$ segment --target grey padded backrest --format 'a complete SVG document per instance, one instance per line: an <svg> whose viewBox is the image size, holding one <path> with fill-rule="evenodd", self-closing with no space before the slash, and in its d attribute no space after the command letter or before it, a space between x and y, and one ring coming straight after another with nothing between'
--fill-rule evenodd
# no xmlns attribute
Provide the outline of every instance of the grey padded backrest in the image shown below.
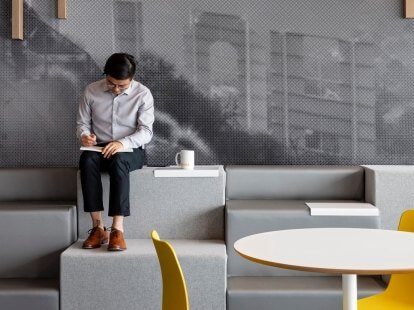
<svg viewBox="0 0 414 310"><path fill-rule="evenodd" d="M16 168L14 169L0 169L0 201L31 201L35 200L40 201L44 200L63 201L76 201L77 193L76 168Z"/></svg>
<svg viewBox="0 0 414 310"><path fill-rule="evenodd" d="M126 238L133 239L149 238L151 230L155 229L166 239L193 239L197 240L212 239L224 240L225 171L220 165L218 177L154 177L154 167L145 167L130 173L130 201L131 215L124 222ZM86 238L91 222L89 214L84 212L84 205L80 177L78 181L78 210L79 238ZM104 206L103 219L105 223L110 223L111 219L107 217L109 200L109 173L102 173L103 198Z"/></svg>
<svg viewBox="0 0 414 310"><path fill-rule="evenodd" d="M364 200L364 168L357 166L225 166L227 176L226 189L226 199L297 199L301 200L312 199L317 199L321 200L326 199Z"/></svg>
<svg viewBox="0 0 414 310"><path fill-rule="evenodd" d="M77 239L76 206L72 205L49 202L42 203L24 202L14 202L8 203L2 202L0 205L0 278L59 278L59 270L60 254ZM0 309L4 309L1 304Z"/></svg>

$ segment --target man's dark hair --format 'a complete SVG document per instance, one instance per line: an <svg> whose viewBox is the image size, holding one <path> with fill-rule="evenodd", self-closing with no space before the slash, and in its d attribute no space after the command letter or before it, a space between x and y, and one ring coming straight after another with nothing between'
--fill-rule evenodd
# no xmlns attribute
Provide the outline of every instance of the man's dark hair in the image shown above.
<svg viewBox="0 0 414 310"><path fill-rule="evenodd" d="M126 53L115 53L110 56L106 62L104 69L104 74L109 75L115 79L119 80L130 79L134 77L136 69L136 62L134 56Z"/></svg>

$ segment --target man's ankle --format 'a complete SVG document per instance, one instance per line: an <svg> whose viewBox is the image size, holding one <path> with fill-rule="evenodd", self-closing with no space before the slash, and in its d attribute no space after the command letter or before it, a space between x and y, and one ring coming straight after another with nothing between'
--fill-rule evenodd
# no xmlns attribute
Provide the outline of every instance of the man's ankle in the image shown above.
<svg viewBox="0 0 414 310"><path fill-rule="evenodd" d="M105 230L104 227L104 225L102 224L93 224L93 228L98 227L104 230Z"/></svg>
<svg viewBox="0 0 414 310"><path fill-rule="evenodd" d="M121 232L125 232L124 231L123 227L119 226L116 226L112 225L111 227L111 231L113 229L120 230Z"/></svg>
<svg viewBox="0 0 414 310"><path fill-rule="evenodd" d="M104 229L104 225L103 225L102 221L98 220L95 222L93 222L93 227L98 227L102 229Z"/></svg>

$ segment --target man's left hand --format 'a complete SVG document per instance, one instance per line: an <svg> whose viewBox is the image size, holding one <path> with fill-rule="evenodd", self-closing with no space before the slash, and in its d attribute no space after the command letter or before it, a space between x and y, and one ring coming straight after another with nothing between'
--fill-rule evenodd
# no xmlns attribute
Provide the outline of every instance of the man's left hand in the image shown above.
<svg viewBox="0 0 414 310"><path fill-rule="evenodd" d="M102 153L104 158L108 158L113 155L123 148L123 146L121 142L117 141L113 141L106 145L102 151Z"/></svg>

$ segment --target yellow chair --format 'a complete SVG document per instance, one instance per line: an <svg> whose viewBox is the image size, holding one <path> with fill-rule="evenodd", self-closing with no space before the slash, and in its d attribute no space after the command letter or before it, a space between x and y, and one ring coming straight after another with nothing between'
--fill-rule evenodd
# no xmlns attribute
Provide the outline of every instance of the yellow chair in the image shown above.
<svg viewBox="0 0 414 310"><path fill-rule="evenodd" d="M391 275L389 284L385 291L379 294L358 300L358 310L414 310L414 296L413 292L414 284L414 274L395 274ZM402 215L400 221L398 230L401 231L414 232L414 210L407 210Z"/></svg>
<svg viewBox="0 0 414 310"><path fill-rule="evenodd" d="M158 233L154 229L151 234L151 235L159 260L163 281L162 310L189 310L189 305L186 284L179 261L173 248L167 241L160 240Z"/></svg>

